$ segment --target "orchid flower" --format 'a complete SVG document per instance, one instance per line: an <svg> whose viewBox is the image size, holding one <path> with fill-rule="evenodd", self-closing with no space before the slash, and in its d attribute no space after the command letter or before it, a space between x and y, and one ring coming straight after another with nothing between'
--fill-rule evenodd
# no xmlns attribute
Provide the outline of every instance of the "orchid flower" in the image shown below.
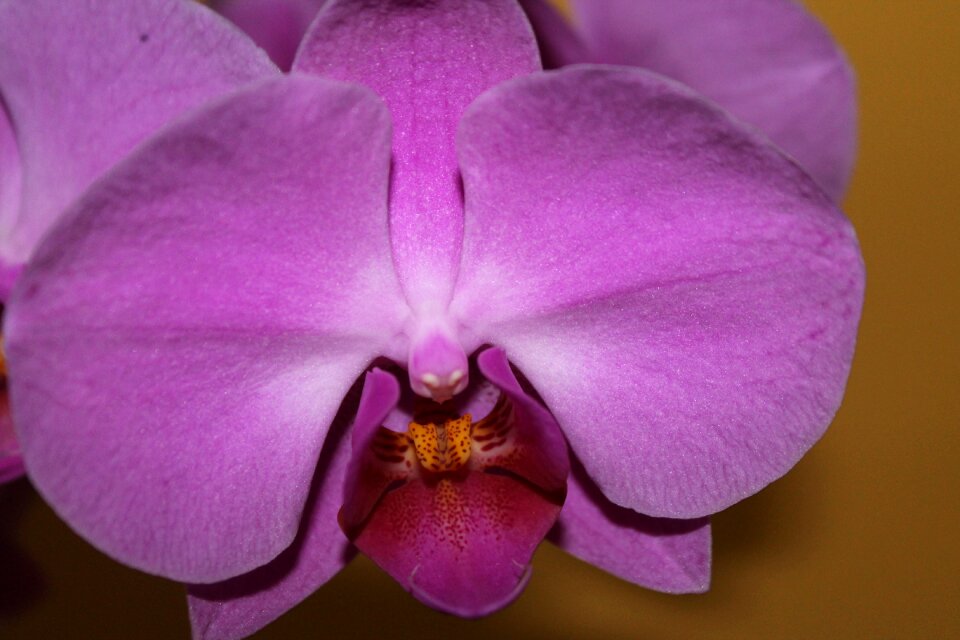
<svg viewBox="0 0 960 640"><path fill-rule="evenodd" d="M546 0L520 0L537 36L544 68L554 68L577 63L601 63L638 66L684 83L763 132L802 165L834 199L840 200L849 182L856 151L856 108L853 74L848 62L826 29L795 0L743 0L736 2L689 0L679 3L656 0L571 0L574 25L570 25ZM282 68L289 68L297 45L324 0L220 0L213 5L265 48Z"/></svg>
<svg viewBox="0 0 960 640"><path fill-rule="evenodd" d="M852 227L814 180L765 138L683 86L639 69L587 65L543 74L529 21L515 0L335 0L326 5L300 44L291 75L272 72L163 126L86 190L42 240L14 289L5 324L14 416L29 474L40 492L75 530L111 556L146 571L189 583L193 631L202 638L238 638L255 631L314 591L342 567L356 546L425 603L464 616L483 615L512 601L527 582L532 552L546 535L570 552L627 580L669 592L703 591L709 576L709 515L747 497L787 471L822 434L840 403L853 352L863 288L863 266ZM53 45L43 55L75 55L136 37L180 4L157 1L131 21L115 2L101 8L117 31ZM245 69L256 52L251 42L222 37L216 55ZM163 47L165 61L184 83L194 82L180 48ZM56 21L60 8L40 1L22 13ZM130 87L129 101L164 95L165 87ZM96 18L80 7L68 20L73 29ZM196 27L222 25L213 15L197 12ZM11 66L30 66L27 46ZM16 127L26 101L10 111ZM36 34L21 23L9 33Z"/></svg>
<svg viewBox="0 0 960 640"><path fill-rule="evenodd" d="M207 10L194 4L147 0L135 3L114 3L102 13L77 3L0 1L0 304L5 304L14 283L45 232L70 203L102 173L163 125L194 107L275 71L269 60L226 23L211 18ZM0 482L21 476L23 470L20 449L8 414L5 381L0 400ZM245 50L244 56L210 55L219 48ZM171 57L170 50L182 52Z"/></svg>

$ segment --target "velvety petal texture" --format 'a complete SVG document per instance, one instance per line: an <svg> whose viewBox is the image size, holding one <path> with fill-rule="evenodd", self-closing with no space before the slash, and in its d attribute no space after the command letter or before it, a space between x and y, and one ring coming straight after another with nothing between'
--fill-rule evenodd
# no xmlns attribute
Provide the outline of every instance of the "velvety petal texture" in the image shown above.
<svg viewBox="0 0 960 640"><path fill-rule="evenodd" d="M515 0L410 1L406 0L331 0L307 34L293 68L344 80L357 81L373 89L388 105L395 130L391 180L390 225L395 264L405 292L415 312L429 315L442 311L448 303L460 258L463 222L462 192L454 145L454 133L464 109L483 91L507 79L539 69L536 45L530 26Z"/></svg>
<svg viewBox="0 0 960 640"><path fill-rule="evenodd" d="M7 175L0 179L0 259L11 265L24 262L58 214L98 176L161 126L193 107L253 80L279 73L271 61L240 32L201 4L179 0L80 0L65 2L58 0L7 1L0 3L0 88L19 149L23 185L19 197L11 196ZM5 170L9 163L9 152L0 123L0 162Z"/></svg>
<svg viewBox="0 0 960 640"><path fill-rule="evenodd" d="M852 226L810 178L769 143L680 85L637 69L587 66L530 76L503 84L478 99L464 117L458 136L466 199L464 260L451 313L475 339L466 345L495 344L504 348L553 412L577 457L604 494L615 503L655 517L692 518L714 513L751 494L787 471L825 430L840 403L852 357L863 292L863 267Z"/></svg>
<svg viewBox="0 0 960 640"><path fill-rule="evenodd" d="M471 424L466 416L446 424L440 450L426 450L413 423L405 435L381 427L392 408L378 402L376 411L364 410L363 400L353 435L354 450L340 522L358 547L421 601L442 610L468 617L485 615L506 605L518 595L529 579L531 556L556 519L565 492L568 462L565 442L550 414L521 390L501 350L490 349L477 358L480 370L499 389L497 401L489 414ZM369 375L364 396L400 398L396 383ZM429 431L434 426L417 417L413 418Z"/></svg>
<svg viewBox="0 0 960 640"><path fill-rule="evenodd" d="M572 0L575 19L597 62L632 65L648 68L688 85L761 130L800 163L835 200L843 195L852 172L856 143L856 107L853 75L847 60L824 26L794 0L686 0L677 3L658 0Z"/></svg>
<svg viewBox="0 0 960 640"><path fill-rule="evenodd" d="M219 0L210 4L214 9L239 27L252 38L257 45L264 49L277 66L284 71L289 70L292 64L299 44L308 27L326 0Z"/></svg>
<svg viewBox="0 0 960 640"><path fill-rule="evenodd" d="M575 466L568 482L567 497L555 528L551 531L550 540L568 552L589 563L623 579L648 588L667 593L702 593L709 589L711 564L711 532L709 518L680 520L650 517L610 503L579 465Z"/></svg>
<svg viewBox="0 0 960 640"><path fill-rule="evenodd" d="M265 81L208 106L154 138L90 189L46 238L15 288L5 325L14 415L29 472L38 489L67 522L105 552L138 568L188 582L217 582L269 562L293 541L327 429L348 389L376 355L389 351L386 342L401 330L406 310L390 260L386 210L390 143L389 116L380 101L365 88L302 76Z"/></svg>
<svg viewBox="0 0 960 640"><path fill-rule="evenodd" d="M189 585L188 602L194 640L237 640L247 637L265 626L295 606L334 576L355 554L355 550L341 530L337 518L343 499L344 479L351 452L350 441L347 430L356 415L359 393L350 392L344 402L327 435L296 540L273 561L246 574L223 582L206 585Z"/></svg>

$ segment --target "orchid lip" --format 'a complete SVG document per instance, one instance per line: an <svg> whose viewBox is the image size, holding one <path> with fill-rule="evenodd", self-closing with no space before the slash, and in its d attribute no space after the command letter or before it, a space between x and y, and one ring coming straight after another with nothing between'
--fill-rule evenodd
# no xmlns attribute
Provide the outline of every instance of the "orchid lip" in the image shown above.
<svg viewBox="0 0 960 640"><path fill-rule="evenodd" d="M568 464L566 444L550 414L522 391L500 349L488 349L477 356L469 387L451 402L442 404L414 393L411 387L402 394L396 379L379 369L368 374L353 429L353 451L338 522L347 539L420 600L433 607L465 617L479 617L502 607L517 597L529 579L532 554L556 520L564 502Z"/></svg>

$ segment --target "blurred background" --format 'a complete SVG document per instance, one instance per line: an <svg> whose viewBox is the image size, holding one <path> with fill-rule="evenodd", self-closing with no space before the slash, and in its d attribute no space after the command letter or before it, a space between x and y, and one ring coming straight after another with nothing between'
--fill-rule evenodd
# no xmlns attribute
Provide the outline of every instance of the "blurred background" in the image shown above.
<svg viewBox="0 0 960 640"><path fill-rule="evenodd" d="M534 560L534 577L524 595L510 608L480 621L461 621L422 606L362 557L301 605L255 637L260 638L582 638L960 638L960 364L957 322L960 317L960 29L960 3L949 0L807 0L806 5L828 25L851 59L859 78L861 136L859 162L844 208L857 227L868 270L868 289L857 354L844 405L827 435L785 478L715 518L713 588L707 595L670 597L627 584L544 544ZM0 488L0 638L189 638L183 587L121 567L76 537L38 498L25 479Z"/></svg>

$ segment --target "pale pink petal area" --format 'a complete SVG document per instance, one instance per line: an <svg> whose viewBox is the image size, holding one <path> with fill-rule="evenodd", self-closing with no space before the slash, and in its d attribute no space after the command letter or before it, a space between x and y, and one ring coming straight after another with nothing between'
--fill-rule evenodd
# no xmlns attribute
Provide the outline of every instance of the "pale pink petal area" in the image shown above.
<svg viewBox="0 0 960 640"><path fill-rule="evenodd" d="M639 66L681 81L767 134L777 144L794 157L834 199L841 199L849 182L856 151L856 100L853 73L842 51L822 24L794 0L686 0L677 3L658 0L572 0L575 19L597 62Z"/></svg>
<svg viewBox="0 0 960 640"><path fill-rule="evenodd" d="M390 228L395 264L408 299L417 313L436 314L447 305L459 262L463 224L462 193L454 145L454 133L464 109L483 91L507 79L539 69L536 45L530 26L515 0L463 0L456 2L411 2L407 0L333 0L326 5L304 39L293 68L366 85L382 97L389 107L394 125L393 165L391 181Z"/></svg>
<svg viewBox="0 0 960 640"><path fill-rule="evenodd" d="M308 27L326 0L215 0L211 5L215 10L235 24L251 37L256 44L264 49L277 66L284 71L289 70L292 64L299 44Z"/></svg>
<svg viewBox="0 0 960 640"><path fill-rule="evenodd" d="M106 0L95 4L88 1L34 0L0 3L0 87L19 147L23 183L20 197L11 199L4 178L0 178L0 259L11 265L24 262L55 219L93 180L160 127L189 110L250 81L280 73L263 52L238 30L199 3L176 0Z"/></svg>
<svg viewBox="0 0 960 640"><path fill-rule="evenodd" d="M367 89L300 75L263 82L208 106L162 133L109 173L63 217L41 245L17 285L7 310L6 341L13 411L28 469L39 491L74 529L108 554L134 567L187 582L216 582L244 573L271 560L293 541L326 431L349 387L401 328L406 310L390 260L386 212L390 141L389 114Z"/></svg>
<svg viewBox="0 0 960 640"><path fill-rule="evenodd" d="M577 63L592 62L592 54L580 36L561 14L546 0L520 0L520 4L530 21L537 39L543 67L549 69Z"/></svg>
<svg viewBox="0 0 960 640"><path fill-rule="evenodd" d="M529 581L531 556L557 518L565 491L568 462L564 441L553 418L522 391L500 350L491 349L478 357L480 370L492 374L491 382L505 385L492 413L473 423L472 452L462 467L441 473L429 473L421 465L407 435L382 427L401 395L394 378L376 371L368 376L353 434L354 449L339 521L356 546L421 601L433 607L465 617L483 616L510 603ZM488 431L498 439L488 439L483 420L493 420L497 426ZM487 388L480 386L471 390L484 396ZM363 411L365 402L377 410ZM383 399L374 404L366 396Z"/></svg>
<svg viewBox="0 0 960 640"><path fill-rule="evenodd" d="M581 468L575 466L568 484L566 501L549 539L568 552L589 563L623 579L648 588L669 593L703 593L709 588L711 561L711 534L709 517L687 520L653 518L613 504L606 499Z"/></svg>
<svg viewBox="0 0 960 640"><path fill-rule="evenodd" d="M864 273L856 238L848 221L806 174L771 145L683 86L637 69L588 66L529 76L500 85L477 100L465 116L458 136L467 215L463 263L451 312L476 344L500 345L545 401L589 475L612 502L655 517L694 518L716 512L753 493L786 472L822 434L840 404L851 361L862 300Z"/></svg>
<svg viewBox="0 0 960 640"><path fill-rule="evenodd" d="M357 393L350 393L344 402L326 438L296 540L273 561L251 572L221 583L188 586L188 603L194 640L237 640L248 637L294 607L333 577L354 556L355 551L339 527L337 515L343 501L344 479L351 453L351 448L347 430L357 410Z"/></svg>

